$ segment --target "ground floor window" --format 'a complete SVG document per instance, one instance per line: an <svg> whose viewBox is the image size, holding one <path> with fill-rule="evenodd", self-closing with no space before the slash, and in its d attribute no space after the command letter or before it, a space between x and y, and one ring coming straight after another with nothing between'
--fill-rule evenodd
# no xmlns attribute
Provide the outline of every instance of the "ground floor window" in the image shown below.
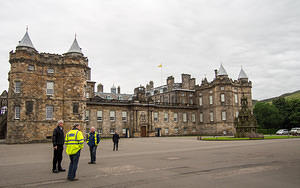
<svg viewBox="0 0 300 188"><path fill-rule="evenodd" d="M46 120L52 120L53 118L53 106L51 105L47 105L46 108Z"/></svg>

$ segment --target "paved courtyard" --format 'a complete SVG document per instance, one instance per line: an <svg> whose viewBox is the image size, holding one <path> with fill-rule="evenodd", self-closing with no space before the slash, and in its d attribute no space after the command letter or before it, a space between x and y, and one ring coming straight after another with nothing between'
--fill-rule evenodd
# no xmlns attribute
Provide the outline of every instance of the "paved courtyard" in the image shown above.
<svg viewBox="0 0 300 188"><path fill-rule="evenodd" d="M51 143L16 145L8 145L0 144L0 187L93 187L97 188L106 187L181 187L207 187L230 188L237 187L247 188L260 187L269 188L284 187L289 188L300 187L300 139L278 140L236 141L199 141L194 137L175 137L171 138L147 138L121 139L119 152L113 152L111 140L104 140L100 145L97 152L97 165L88 165L89 155L87 144L82 152L77 173L79 181L71 182L66 180L67 172L51 174L52 148ZM63 167L67 169L69 160L64 151Z"/></svg>

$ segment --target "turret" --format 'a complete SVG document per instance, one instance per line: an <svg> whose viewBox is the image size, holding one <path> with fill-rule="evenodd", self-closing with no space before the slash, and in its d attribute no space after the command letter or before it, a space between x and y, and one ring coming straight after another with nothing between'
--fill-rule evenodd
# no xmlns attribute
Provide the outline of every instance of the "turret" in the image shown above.
<svg viewBox="0 0 300 188"><path fill-rule="evenodd" d="M238 78L238 80L245 81L243 82L248 82L248 77L244 70L242 69L244 68L241 68Z"/></svg>
<svg viewBox="0 0 300 188"><path fill-rule="evenodd" d="M28 27L26 28L26 32L25 34L19 43L16 48L16 50L27 50L37 52L37 50L35 49L31 40L28 33Z"/></svg>

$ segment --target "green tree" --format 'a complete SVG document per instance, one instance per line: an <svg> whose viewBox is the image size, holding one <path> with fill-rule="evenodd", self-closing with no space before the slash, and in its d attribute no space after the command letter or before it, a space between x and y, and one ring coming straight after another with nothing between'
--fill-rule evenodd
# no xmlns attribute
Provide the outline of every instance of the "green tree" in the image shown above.
<svg viewBox="0 0 300 188"><path fill-rule="evenodd" d="M262 102L258 102L255 106L253 111L256 118L259 126L262 128L268 129L273 128L280 128L283 122L283 118L280 114L278 109L272 104Z"/></svg>

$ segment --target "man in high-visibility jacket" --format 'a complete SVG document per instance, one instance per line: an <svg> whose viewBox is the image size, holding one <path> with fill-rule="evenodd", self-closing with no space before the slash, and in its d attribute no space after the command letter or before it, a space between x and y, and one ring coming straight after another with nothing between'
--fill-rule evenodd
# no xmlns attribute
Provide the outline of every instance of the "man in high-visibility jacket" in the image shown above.
<svg viewBox="0 0 300 188"><path fill-rule="evenodd" d="M68 178L67 179L71 181L74 181L79 180L75 178L79 160L80 154L80 152L84 145L84 138L82 133L80 130L80 126L79 124L75 124L73 127L73 129L69 131L66 135L65 139L65 143L67 147L66 149L66 153L70 156L70 162L68 174Z"/></svg>
<svg viewBox="0 0 300 188"><path fill-rule="evenodd" d="M96 132L94 127L91 127L90 132L87 136L87 143L90 149L90 153L91 161L87 163L89 164L96 164L96 153L97 147L100 141L100 135Z"/></svg>

